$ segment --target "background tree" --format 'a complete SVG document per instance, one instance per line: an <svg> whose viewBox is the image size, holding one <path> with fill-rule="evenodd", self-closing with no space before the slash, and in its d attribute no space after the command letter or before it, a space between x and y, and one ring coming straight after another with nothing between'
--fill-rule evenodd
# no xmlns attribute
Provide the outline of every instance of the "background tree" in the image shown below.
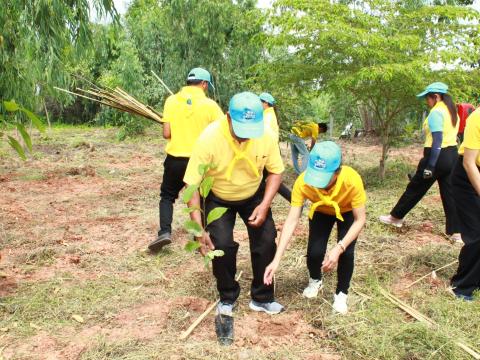
<svg viewBox="0 0 480 360"><path fill-rule="evenodd" d="M384 177L386 160L390 146L402 132L408 114L422 105L414 96L430 81L443 81L449 84L456 100L467 100L473 89L479 86L479 68L471 68L479 52L478 29L479 13L472 9L454 6L436 6L405 2L380 0L346 2L287 0L278 0L270 14L270 30L269 47L275 49L282 47L288 50L289 55L275 58L271 63L264 65L264 70L275 74L278 82L302 91L306 88L310 91L327 91L338 97L347 92L357 104L361 104L374 114L374 127L380 138L382 146L379 170L380 176Z"/></svg>

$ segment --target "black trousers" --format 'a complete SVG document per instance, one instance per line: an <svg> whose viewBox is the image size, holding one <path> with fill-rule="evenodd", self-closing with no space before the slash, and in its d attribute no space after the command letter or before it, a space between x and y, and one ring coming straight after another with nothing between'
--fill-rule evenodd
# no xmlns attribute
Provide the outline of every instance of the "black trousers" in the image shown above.
<svg viewBox="0 0 480 360"><path fill-rule="evenodd" d="M461 234L464 245L461 250L459 256L459 265L456 273L453 277L451 281L456 293L464 295L471 296L474 290L480 289L480 197L471 184L463 166L463 157L460 156L452 174L452 181L454 197L457 207Z"/></svg>
<svg viewBox="0 0 480 360"><path fill-rule="evenodd" d="M395 218L403 219L406 215L422 198L434 183L436 181L438 181L440 193L446 219L446 234L450 235L459 232L459 228L454 199L453 200L452 187L450 181L450 176L456 162L457 154L457 148L454 146L442 148L432 178L428 179L423 179L423 172L428 163L431 148L424 148L424 155L418 165L416 172L409 182L405 191L395 206L390 213Z"/></svg>
<svg viewBox="0 0 480 360"><path fill-rule="evenodd" d="M213 273L217 281L217 288L220 294L220 301L233 304L241 293L239 283L234 279L237 270L236 260L239 244L234 240L233 231L237 212L247 227L249 242L253 275L251 286L251 296L253 300L261 302L270 302L274 300L274 289L273 284L268 286L263 283L264 272L267 265L273 260L276 250L275 238L277 233L270 209L266 219L261 227L257 228L251 227L248 223L248 219L254 210L261 202L263 198L259 190L254 196L245 200L232 202L223 200L210 193L205 202L206 213L217 207L227 207L228 211L219 219L211 223L207 228L216 249L223 250L225 254L221 257L215 257L212 263Z"/></svg>
<svg viewBox="0 0 480 360"><path fill-rule="evenodd" d="M160 221L160 229L158 233L159 235L172 232L171 226L173 215L173 205L178 197L179 193L185 185L183 181L189 158L185 157L175 157L168 154L164 162L164 169L163 178L160 190L159 215Z"/></svg>
<svg viewBox="0 0 480 360"><path fill-rule="evenodd" d="M286 200L290 203L291 201L291 190L282 182L278 190L278 194L279 194ZM268 177L269 173L265 168L263 171L263 176L262 181L260 187L261 191L265 191L266 187L266 178Z"/></svg>
<svg viewBox="0 0 480 360"><path fill-rule="evenodd" d="M342 213L344 221L340 221L333 215L327 215L316 211L313 217L309 222L309 234L307 254L307 265L311 279L322 279L321 268L326 252L328 241L334 224L337 223L337 242L343 239L354 222L353 212ZM354 265L354 251L356 242L356 238L346 249L346 251L340 256L337 269L337 282L336 295L340 292L347 294L353 273Z"/></svg>

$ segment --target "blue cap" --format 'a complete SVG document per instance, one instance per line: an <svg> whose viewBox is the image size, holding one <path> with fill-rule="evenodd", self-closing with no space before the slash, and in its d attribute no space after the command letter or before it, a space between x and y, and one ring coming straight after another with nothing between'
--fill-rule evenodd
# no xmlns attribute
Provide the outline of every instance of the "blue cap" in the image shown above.
<svg viewBox="0 0 480 360"><path fill-rule="evenodd" d="M187 80L201 80L206 81L208 82L209 90L212 92L215 88L213 84L211 74L206 70L202 68L194 68L188 73Z"/></svg>
<svg viewBox="0 0 480 360"><path fill-rule="evenodd" d="M271 105L271 106L275 105L275 101L274 97L271 94L264 92L259 95L260 100L265 102Z"/></svg>
<svg viewBox="0 0 480 360"><path fill-rule="evenodd" d="M317 142L311 151L309 157L308 167L307 167L304 178L305 183L314 187L323 189L327 187L332 178L333 174L337 171L341 164L342 160L342 155L340 147L334 141L323 141L321 142Z"/></svg>
<svg viewBox="0 0 480 360"><path fill-rule="evenodd" d="M439 93L446 94L448 90L448 86L444 83L440 82L434 82L426 87L424 91L416 95L418 99L419 98L424 98L427 94L432 93Z"/></svg>
<svg viewBox="0 0 480 360"><path fill-rule="evenodd" d="M229 103L229 114L232 121L232 127L234 132L237 137L246 139L257 138L261 137L264 133L263 108L260 99L256 94L249 92L244 92L236 94L232 97Z"/></svg>

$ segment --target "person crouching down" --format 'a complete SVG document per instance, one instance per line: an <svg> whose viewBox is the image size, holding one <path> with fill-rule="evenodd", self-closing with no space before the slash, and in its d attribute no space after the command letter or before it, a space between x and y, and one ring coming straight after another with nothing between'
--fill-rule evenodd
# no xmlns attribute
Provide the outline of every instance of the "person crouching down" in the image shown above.
<svg viewBox="0 0 480 360"><path fill-rule="evenodd" d="M331 141L323 141L315 145L310 153L308 167L296 180L292 193L291 207L282 231L274 260L267 266L264 276L265 285L271 284L283 254L298 224L302 211L303 202L307 199L313 202L309 212L309 233L307 255L307 265L310 277L308 286L303 290L303 295L308 298L315 298L322 287L322 272L332 271L338 264L337 273L337 286L334 298L333 307L336 312L343 314L347 313L347 295L354 268L354 251L356 240L364 226L366 221L366 212L365 208L366 196L362 180L359 174L352 168L341 164L342 160L341 149L337 144ZM326 254L327 244L333 227L337 223L338 243Z"/></svg>
<svg viewBox="0 0 480 360"><path fill-rule="evenodd" d="M212 263L213 272L221 298L217 308L217 314L231 316L234 305L240 293L240 285L235 279L237 269L236 260L239 244L235 241L233 232L237 214L241 217L248 230L253 275L250 308L256 311L263 311L273 315L282 311L283 306L274 301L274 288L272 283L265 285L263 281L263 275L266 267L273 259L276 249L276 230L270 207L281 182L284 169L278 145L273 134L264 129L262 104L258 96L250 92L235 94L230 100L228 113L224 118L209 125L200 136L195 145L188 164L184 180L187 185L198 184L203 176L198 174L199 164L215 164L214 168L208 170L206 175L214 178L212 190L205 200L206 213L217 207L225 207L229 210L219 219L209 224L204 235L196 239L202 244L200 250L203 255L209 250L217 249L225 251L222 257L215 257ZM197 191L189 203L189 207L200 207L200 199ZM264 167L268 172L265 191L260 188ZM201 224L201 215L197 210L191 213L192 220Z"/></svg>

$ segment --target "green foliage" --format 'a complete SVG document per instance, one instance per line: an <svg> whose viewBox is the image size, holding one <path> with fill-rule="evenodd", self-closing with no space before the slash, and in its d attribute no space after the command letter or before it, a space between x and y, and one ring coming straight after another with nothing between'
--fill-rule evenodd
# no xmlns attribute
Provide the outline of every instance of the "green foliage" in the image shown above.
<svg viewBox="0 0 480 360"><path fill-rule="evenodd" d="M207 214L205 208L205 199L209 194L213 186L214 178L207 175L209 170L216 166L213 164L200 164L198 167L198 172L202 177L202 178L199 184L189 185L185 190L183 194L183 201L186 203L190 202L197 190L201 198L202 208L194 207L189 207L184 211L190 214L195 211L199 211L202 216L202 226L193 220L186 221L184 227L186 231L196 237L200 237L204 234L206 227L214 221L222 217L228 209L224 207L217 207L213 209ZM206 267L217 256L222 256L225 254L220 250L211 250L206 253L203 259ZM185 251L192 252L201 247L200 243L197 241L189 241L185 247Z"/></svg>
<svg viewBox="0 0 480 360"><path fill-rule="evenodd" d="M36 127L41 132L43 132L45 128L41 120L33 113L27 109L19 105L13 100L3 102L3 109L10 114L8 123L13 123L23 140L25 147L32 153L32 142L30 136L22 122L21 114L25 115L27 120L31 121L32 125ZM17 153L21 159L26 160L26 155L25 150L18 140L9 135L7 137L8 143ZM0 117L0 128L7 128L7 121L4 117ZM1 141L5 139L5 133L2 131L0 134Z"/></svg>
<svg viewBox="0 0 480 360"><path fill-rule="evenodd" d="M381 162L382 167L392 143L402 132L408 113L419 108L420 102L413 96L433 80L449 83L453 94L460 98L471 96L480 85L479 69L471 66L479 60L480 44L477 40L478 36L480 13L466 7L425 5L421 2L405 2L385 0L350 1L334 2L327 0L312 1L288 0L278 0L269 15L270 36L266 39L274 61L260 67L262 74L275 74L275 83L295 89L300 93L305 91L314 92L321 90L342 98L346 93L353 98L353 104L363 104L374 114L375 130L380 137L383 147ZM263 83L265 75L260 75L257 80Z"/></svg>

